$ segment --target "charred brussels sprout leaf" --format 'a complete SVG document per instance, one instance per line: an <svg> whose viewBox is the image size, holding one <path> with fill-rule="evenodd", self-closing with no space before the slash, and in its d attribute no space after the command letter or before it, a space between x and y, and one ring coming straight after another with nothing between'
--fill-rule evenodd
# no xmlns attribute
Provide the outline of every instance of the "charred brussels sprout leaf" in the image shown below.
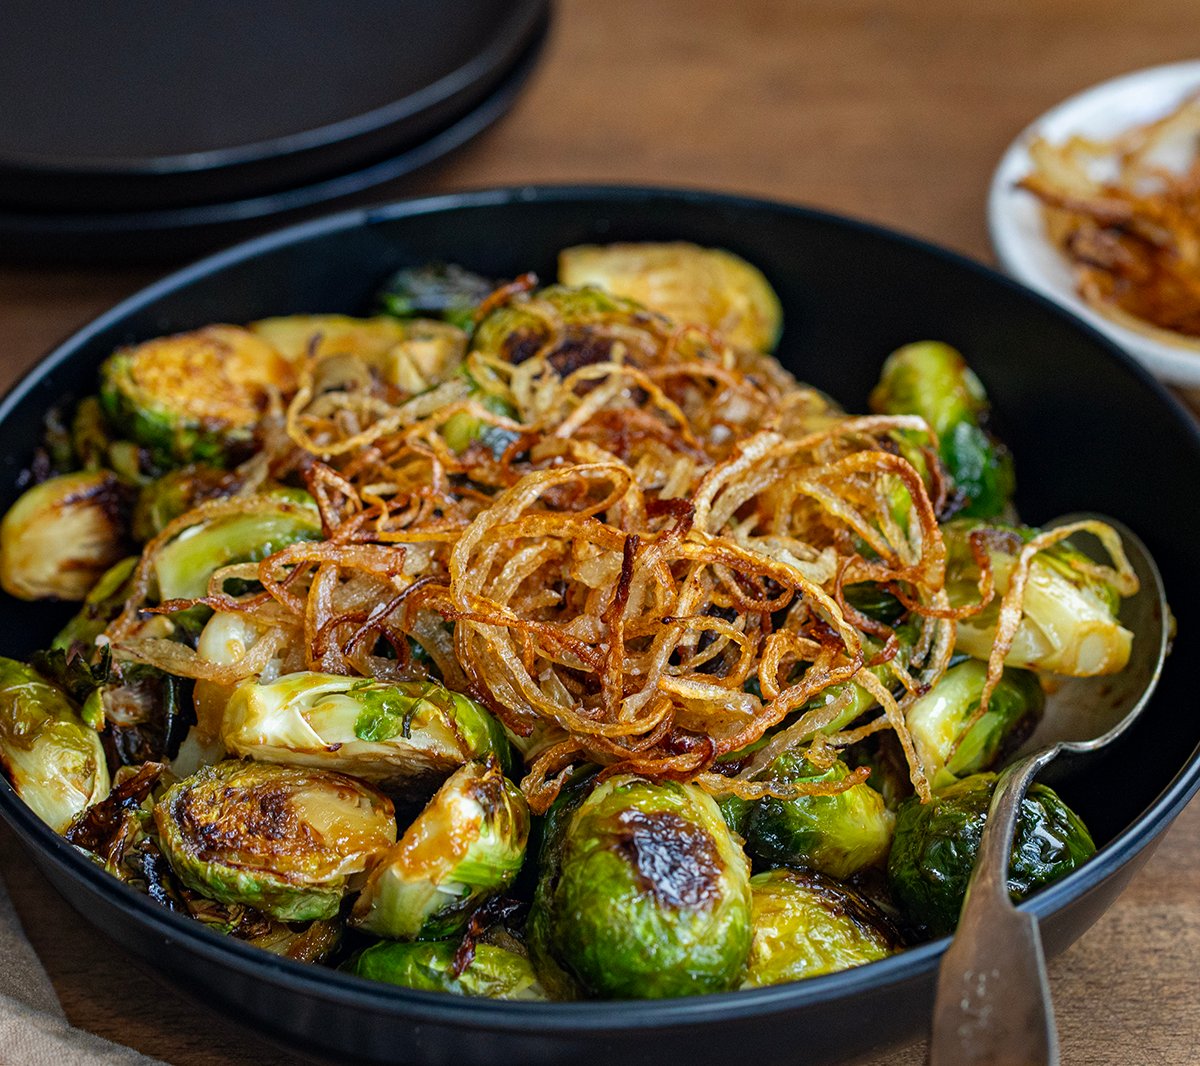
<svg viewBox="0 0 1200 1066"><path fill-rule="evenodd" d="M1125 667L1131 651L1133 633L1121 626L1116 616L1121 598L1115 588L1096 575L1093 562L1067 542L1059 542L1038 553L1032 561L1022 601L1023 615L1005 660L1006 665L1076 676L1116 673ZM977 602L978 569L969 546L972 532L980 532L995 575L996 598L982 612L957 623L956 650L986 661L995 640L1000 597L1006 592L1022 546L1038 532L1028 528L955 521L942 527L948 554L947 587L952 605Z"/></svg>
<svg viewBox="0 0 1200 1066"><path fill-rule="evenodd" d="M433 681L387 683L338 675L305 672L287 675L267 684L251 679L236 688L224 713L221 736L229 752L259 760L341 770L410 795L423 796L457 766L495 751L503 762L508 756L508 743L498 722L476 702Z"/></svg>
<svg viewBox="0 0 1200 1066"><path fill-rule="evenodd" d="M9 594L25 600L48 599L82 601L102 575L128 552L127 522L128 490L111 471L95 470L61 475L35 486L22 494L0 521L0 583Z"/></svg>
<svg viewBox="0 0 1200 1066"><path fill-rule="evenodd" d="M367 979L422 990L506 1000L541 1000L546 998L529 961L517 953L489 944L475 945L472 961L459 973L456 967L457 943L448 941L428 942L382 942L365 949L345 969Z"/></svg>
<svg viewBox="0 0 1200 1066"><path fill-rule="evenodd" d="M495 283L458 265L436 263L400 270L391 277L380 292L379 301L386 313L402 319L421 317L439 318L466 331L472 330L475 311L495 288Z"/></svg>
<svg viewBox="0 0 1200 1066"><path fill-rule="evenodd" d="M86 656L95 648L95 638L102 633L110 621L120 613L128 594L132 576L139 560L136 555L122 559L103 573L85 597L81 609L54 638L50 648L68 651L77 646Z"/></svg>
<svg viewBox="0 0 1200 1066"><path fill-rule="evenodd" d="M99 735L82 721L64 693L44 680L30 667L15 660L0 658L0 762L16 792L36 814L57 832L62 832L77 815L109 794L110 779Z"/></svg>
<svg viewBox="0 0 1200 1066"><path fill-rule="evenodd" d="M908 345L891 354L884 365L879 383L870 396L871 409L888 414L915 414L924 418L938 437L940 458L964 499L963 514L978 517L995 517L1007 510L1015 485L1011 458L1006 449L983 429L989 407L984 387L957 350L943 343L928 341Z"/></svg>
<svg viewBox="0 0 1200 1066"><path fill-rule="evenodd" d="M286 922L332 918L355 880L396 840L392 802L369 786L342 774L297 768L228 761L201 770L170 788L153 809L162 850L180 881L190 889L221 902L250 906Z"/></svg>
<svg viewBox="0 0 1200 1066"><path fill-rule="evenodd" d="M778 297L763 274L754 266L726 250L705 248L685 242L581 245L563 250L559 260L559 281L568 286L594 286L633 300L680 323L716 329L738 347L765 352L773 351L782 330L782 310Z"/></svg>
<svg viewBox="0 0 1200 1066"><path fill-rule="evenodd" d="M1014 750L1032 731L1040 719L1045 703L1044 694L1036 675L1026 670L1006 668L990 698L986 713L975 721L987 675L987 664L972 659L951 667L934 687L910 706L906 720L926 774L936 788L952 779L989 769L1005 754Z"/></svg>
<svg viewBox="0 0 1200 1066"><path fill-rule="evenodd" d="M740 981L749 945L749 872L747 860L727 829L714 801L696 786L669 782L655 783L630 775L617 775L601 783L571 812L571 800L547 830L541 873L529 925L530 945L541 978L557 986L565 979L590 995L621 998L653 998L729 990Z"/></svg>
<svg viewBox="0 0 1200 1066"><path fill-rule="evenodd" d="M226 466L234 453L250 445L254 429L273 396L290 392L295 387L294 367L274 347L247 329L226 325L213 325L196 331L148 340L138 346L117 351L102 365L100 397L107 420L149 450L156 464L163 467L198 461Z"/></svg>
<svg viewBox="0 0 1200 1066"><path fill-rule="evenodd" d="M470 762L451 775L395 847L378 860L354 908L354 922L372 933L395 939L433 939L463 931L473 911L489 897L502 891L512 883L523 863L530 825L529 809L521 792L505 778L494 758L486 764Z"/></svg>
<svg viewBox="0 0 1200 1066"><path fill-rule="evenodd" d="M881 795L862 781L841 792L825 795L801 795L790 799L766 798L754 802L745 829L748 852L769 864L797 866L815 870L841 880L865 868L884 863L891 843L894 820ZM777 758L768 770L767 779L783 783L806 782L818 783L843 781L850 773L841 760L824 772L813 766L798 753L787 752Z"/></svg>
<svg viewBox="0 0 1200 1066"><path fill-rule="evenodd" d="M916 798L906 801L898 812L896 834L888 862L888 882L891 893L909 923L938 937L954 931L978 850L997 775L984 773L968 777L936 793L931 801L923 806ZM1009 893L1016 902L1073 870L1094 854L1095 846L1084 824L1049 787L1034 783L1020 806L1008 877Z"/></svg>
<svg viewBox="0 0 1200 1066"><path fill-rule="evenodd" d="M874 904L851 889L814 874L787 870L774 870L756 875L751 879L753 932L747 973L743 986L749 988L783 983L843 970L887 957L899 948L899 937L888 920Z"/></svg>

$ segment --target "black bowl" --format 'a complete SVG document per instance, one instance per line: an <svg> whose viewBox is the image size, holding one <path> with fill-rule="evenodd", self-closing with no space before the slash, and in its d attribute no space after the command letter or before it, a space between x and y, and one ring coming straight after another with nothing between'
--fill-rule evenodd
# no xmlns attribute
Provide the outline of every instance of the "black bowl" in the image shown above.
<svg viewBox="0 0 1200 1066"><path fill-rule="evenodd" d="M497 277L532 269L552 278L557 249L583 241L682 238L731 249L759 265L778 288L787 316L780 358L799 375L861 411L885 354L906 341L939 337L962 349L987 385L1020 474L1019 506L1030 522L1084 509L1109 513L1136 529L1159 561L1179 621L1179 637L1156 697L1135 728L1108 754L1079 769L1060 789L1093 830L1101 850L1093 860L1023 905L1040 919L1048 952L1061 951L1102 915L1200 784L1200 725L1186 671L1200 656L1200 573L1192 559L1200 517L1200 434L1180 406L1143 371L1103 338L1048 302L980 265L906 237L801 208L697 192L591 188L534 188L460 194L338 215L244 244L170 276L110 311L55 350L0 404L1 506L10 504L45 410L65 394L89 392L98 362L117 345L214 322L309 311L365 312L381 279L401 265L447 259ZM278 959L169 913L104 874L38 821L3 782L0 809L47 875L78 911L179 987L295 1049L341 1061L446 1063L659 1062L665 1055L701 1066L751 1058L759 1064L840 1061L911 1038L924 1028L944 939L851 971L762 990L677 1000L623 1003L515 1004L457 999L377 985L336 972ZM47 641L64 610L2 601L3 653L20 654Z"/></svg>

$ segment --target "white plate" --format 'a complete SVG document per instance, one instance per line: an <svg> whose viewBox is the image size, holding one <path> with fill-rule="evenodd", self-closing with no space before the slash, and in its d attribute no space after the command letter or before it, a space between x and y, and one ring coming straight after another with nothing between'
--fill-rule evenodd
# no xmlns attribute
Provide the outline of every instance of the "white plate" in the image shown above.
<svg viewBox="0 0 1200 1066"><path fill-rule="evenodd" d="M1013 277L1056 301L1104 333L1164 381L1185 385L1200 386L1200 349L1163 341L1123 327L1094 310L1077 295L1074 278L1066 259L1045 237L1039 202L1030 194L1014 187L1015 182L1029 173L1033 166L1026 146L1037 135L1057 144L1074 134L1107 139L1126 129L1164 115L1200 86L1200 61L1191 61L1143 70L1110 80L1072 97L1032 122L1007 150L993 176L988 199L988 221L991 240L1001 266Z"/></svg>

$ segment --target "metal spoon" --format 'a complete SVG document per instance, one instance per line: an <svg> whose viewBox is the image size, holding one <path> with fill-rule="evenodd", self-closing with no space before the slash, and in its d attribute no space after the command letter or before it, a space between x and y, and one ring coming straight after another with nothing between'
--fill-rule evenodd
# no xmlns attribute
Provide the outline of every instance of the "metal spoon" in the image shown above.
<svg viewBox="0 0 1200 1066"><path fill-rule="evenodd" d="M1135 634L1130 663L1119 675L1071 680L1054 694L1041 727L1021 751L1031 751L1005 768L999 776L955 936L939 967L929 1059L930 1066L1056 1066L1059 1062L1057 1035L1037 917L1017 910L1008 896L1007 875L1019 805L1036 774L1060 753L1086 755L1109 744L1126 731L1147 704L1159 680L1169 643L1169 612L1159 570L1142 542L1123 524L1100 514L1075 514L1053 521L1051 528L1090 517L1116 528L1141 585L1138 593L1122 602L1120 621Z"/></svg>

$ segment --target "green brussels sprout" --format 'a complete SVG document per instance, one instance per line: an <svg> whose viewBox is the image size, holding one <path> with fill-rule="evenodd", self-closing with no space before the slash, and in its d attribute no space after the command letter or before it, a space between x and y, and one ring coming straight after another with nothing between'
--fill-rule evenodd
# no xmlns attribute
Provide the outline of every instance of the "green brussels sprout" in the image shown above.
<svg viewBox="0 0 1200 1066"><path fill-rule="evenodd" d="M273 397L290 392L295 387L295 368L271 345L245 328L227 325L212 325L196 331L158 338L115 352L101 367L100 401L107 420L146 448L157 466L165 468L195 461L226 465L233 453L251 444L254 429Z"/></svg>
<svg viewBox="0 0 1200 1066"><path fill-rule="evenodd" d="M0 762L13 788L38 817L61 834L76 816L108 795L111 780L98 734L83 722L66 696L44 680L31 667L14 660L0 657Z"/></svg>
<svg viewBox="0 0 1200 1066"><path fill-rule="evenodd" d="M726 250L700 247L686 242L579 245L561 251L559 258L559 281L567 286L594 286L633 300L680 323L693 324L718 330L734 345L767 353L775 348L782 330L782 306L770 283L755 266Z"/></svg>
<svg viewBox="0 0 1200 1066"><path fill-rule="evenodd" d="M915 414L924 418L938 438L940 459L966 501L961 513L986 519L1007 511L1015 486L1011 457L1005 448L983 429L989 407L984 387L957 350L941 342L925 341L906 345L890 355L885 362L879 383L869 398L872 410L889 414Z"/></svg>
<svg viewBox="0 0 1200 1066"><path fill-rule="evenodd" d="M840 971L887 957L897 951L900 939L884 914L867 899L849 888L812 873L789 870L772 870L751 877L752 907L752 938L744 989L783 983Z"/></svg>
<svg viewBox="0 0 1200 1066"><path fill-rule="evenodd" d="M456 972L455 963L459 945L449 941L400 942L379 942L367 948L343 968L363 978L426 991L437 991L466 996L480 996L505 1000L544 1000L546 996L528 959L512 951L489 944L475 944L471 960L461 972Z"/></svg>
<svg viewBox="0 0 1200 1066"><path fill-rule="evenodd" d="M121 560L104 572L84 598L82 607L54 638L50 648L68 651L74 647L80 647L86 654L94 648L96 638L120 612L128 595L133 573L139 561L138 556L130 556Z"/></svg>
<svg viewBox="0 0 1200 1066"><path fill-rule="evenodd" d="M251 678L237 687L230 698L221 724L221 738L229 752L258 760L338 769L410 796L422 798L454 768L495 751L503 761L508 758L508 743L499 724L480 704L433 681L391 682L312 672L299 672L264 683Z"/></svg>
<svg viewBox="0 0 1200 1066"><path fill-rule="evenodd" d="M82 601L102 575L127 553L127 490L111 471L95 470L59 475L24 491L0 521L0 584L11 595L25 600L48 599Z"/></svg>
<svg viewBox="0 0 1200 1066"><path fill-rule="evenodd" d="M983 772L966 778L936 792L931 801L923 805L915 797L902 804L898 812L895 836L888 862L888 884L893 898L911 925L937 936L951 933L955 928L979 847L997 775ZM1048 787L1034 783L1021 803L1008 874L1008 889L1015 902L1077 868L1095 853L1095 846L1081 819Z"/></svg>
<svg viewBox="0 0 1200 1066"><path fill-rule="evenodd" d="M654 998L730 990L741 980L750 940L749 864L724 823L715 801L695 785L648 780L626 773L607 778L583 798L582 791L570 792L547 826L541 859L541 871L528 926L530 946L540 978L558 995L580 990L595 997Z"/></svg>
<svg viewBox="0 0 1200 1066"><path fill-rule="evenodd" d="M1120 672L1129 660L1133 634L1119 623L1117 616L1120 600L1118 590L1093 573L1094 563L1064 540L1038 553L1032 561L1022 603L1023 616L1004 661L1009 666L1047 671L1072 676L1090 676ZM1034 529L955 520L942 527L947 550L947 590L952 606L978 602L978 569L970 549L970 533L981 528L994 531L984 542L994 572L996 597L981 613L957 622L956 650L986 661L994 644L1001 597L1006 591L1022 545L1038 534Z"/></svg>
<svg viewBox="0 0 1200 1066"><path fill-rule="evenodd" d="M140 490L132 513L132 530L134 538L142 544L158 534L171 522L203 501L232 495L238 485L238 478L229 472L204 464L191 464L165 474L145 484Z"/></svg>
<svg viewBox="0 0 1200 1066"><path fill-rule="evenodd" d="M369 932L395 939L436 939L464 931L472 913L488 898L510 886L523 864L530 827L530 814L523 794L504 777L498 763L493 757L486 763L468 762L449 777L394 848L381 857L372 870L353 910L353 922Z"/></svg>
<svg viewBox="0 0 1200 1066"><path fill-rule="evenodd" d="M991 768L1002 756L1016 749L1036 726L1044 709L1045 697L1037 676L1029 671L1006 667L990 698L987 710L969 729L964 728L978 710L987 675L986 663L972 659L951 667L931 690L911 704L906 715L907 725L927 776L935 789L955 779Z"/></svg>
<svg viewBox="0 0 1200 1066"><path fill-rule="evenodd" d="M786 865L808 868L842 880L859 871L885 862L892 839L894 818L879 793L862 781L841 792L825 795L802 795L789 799L767 797L754 802L745 827L746 846L751 855L771 865ZM797 751L788 751L779 756L768 769L764 778L778 783L843 781L851 772L840 759L825 771L814 767Z"/></svg>
<svg viewBox="0 0 1200 1066"><path fill-rule="evenodd" d="M228 761L203 769L171 787L153 809L160 845L176 876L186 887L220 902L251 906L274 918L289 921L332 918L346 893L356 887L365 871L395 842L396 830L392 801L369 786L346 775L326 771Z"/></svg>
<svg viewBox="0 0 1200 1066"><path fill-rule="evenodd" d="M262 507L251 511L203 520L185 529L163 546L154 557L154 572L162 600L201 597L207 593L209 578L217 569L234 563L259 561L295 542L320 539L323 535L320 518L315 505L307 493L296 490L278 490L260 498Z"/></svg>
<svg viewBox="0 0 1200 1066"><path fill-rule="evenodd" d="M468 332L473 328L475 311L495 288L495 283L456 264L434 263L398 271L388 280L379 294L379 302L386 313L401 319L420 317L439 318Z"/></svg>
<svg viewBox="0 0 1200 1066"><path fill-rule="evenodd" d="M467 337L461 329L443 322L420 319L400 321L392 317L355 318L343 315L294 315L256 321L248 327L255 335L264 339L294 364L307 357L322 360L349 356L355 365L366 370L367 381L374 374L386 383L409 392L420 392L447 378L465 356Z"/></svg>

